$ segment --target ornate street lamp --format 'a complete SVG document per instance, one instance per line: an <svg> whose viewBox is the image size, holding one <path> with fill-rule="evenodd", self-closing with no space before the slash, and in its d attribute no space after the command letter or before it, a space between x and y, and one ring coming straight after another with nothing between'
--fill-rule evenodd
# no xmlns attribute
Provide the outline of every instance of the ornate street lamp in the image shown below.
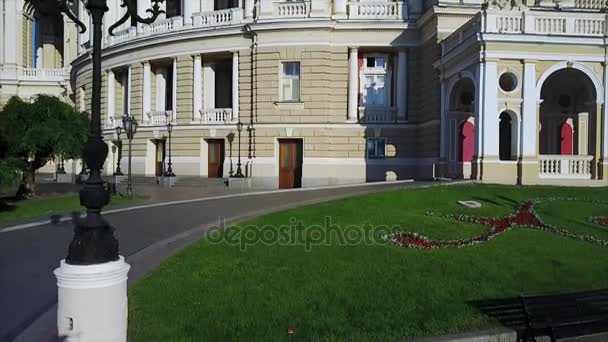
<svg viewBox="0 0 608 342"><path fill-rule="evenodd" d="M101 215L102 208L110 202L110 194L101 176L101 170L108 154L108 145L103 141L101 123L101 105L102 71L101 67L102 33L105 12L109 10L106 0L84 0L85 6L90 15L92 32L92 88L91 121L88 139L83 148L83 159L90 170L90 175L80 191L80 204L87 208L84 220L74 215L74 236L69 246L68 254L55 272L58 288L58 334L68 339L77 338L81 341L103 340L126 341L126 283L129 266L118 253L118 242L113 233L114 229ZM122 0L121 6L127 10L119 21L110 26L109 33L129 20L146 24L152 23L163 12L159 5L164 0L151 0L152 8L147 10L149 18L143 18L138 15L137 0ZM40 12L51 14L65 13L80 29L81 34L87 30L71 9L80 1L72 0L27 0Z"/></svg>
<svg viewBox="0 0 608 342"><path fill-rule="evenodd" d="M133 192L132 185L132 141L136 132L138 127L138 123L136 119L129 115L125 115L122 117L123 129L125 130L129 144L128 165L127 188L127 195L129 199L132 199Z"/></svg>
<svg viewBox="0 0 608 342"><path fill-rule="evenodd" d="M239 120L236 126L238 133L238 157L236 175L235 173L234 177L239 178L244 178L244 175L242 174L241 163L241 134L243 127L243 125L239 118Z"/></svg>
<svg viewBox="0 0 608 342"><path fill-rule="evenodd" d="M172 150L171 148L172 144L172 140L171 138L172 134L173 126L170 122L167 125L167 130L169 134L169 159L167 171L166 170L165 176L170 177L175 177L175 175L172 169Z"/></svg>
<svg viewBox="0 0 608 342"><path fill-rule="evenodd" d="M230 164L229 177L233 177L234 175L232 155L234 138L235 134L232 132L230 132L227 136L228 141L229 145L229 158Z"/></svg>
<svg viewBox="0 0 608 342"><path fill-rule="evenodd" d="M117 138L118 152L118 156L116 165L116 169L113 175L116 176L122 176L123 174L120 167L122 154L122 141L120 138L122 131L122 126L118 126L114 129L116 130Z"/></svg>

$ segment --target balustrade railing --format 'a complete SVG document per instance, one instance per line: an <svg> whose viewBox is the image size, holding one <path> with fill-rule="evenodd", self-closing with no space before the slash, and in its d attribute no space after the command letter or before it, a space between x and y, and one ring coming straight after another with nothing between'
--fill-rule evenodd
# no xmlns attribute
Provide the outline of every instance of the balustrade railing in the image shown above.
<svg viewBox="0 0 608 342"><path fill-rule="evenodd" d="M232 108L208 108L206 109L202 109L200 110L202 118L205 124L223 124L228 123L232 121Z"/></svg>
<svg viewBox="0 0 608 342"><path fill-rule="evenodd" d="M149 112L147 115L147 120L144 120L143 125L150 126L163 126L172 121L173 116L173 112L170 110L166 110L168 111L161 111Z"/></svg>
<svg viewBox="0 0 608 342"><path fill-rule="evenodd" d="M582 9L599 10L604 9L607 7L608 1L604 0L575 0L574 4L575 8Z"/></svg>
<svg viewBox="0 0 608 342"><path fill-rule="evenodd" d="M586 13L583 19L578 12L542 13L531 11L519 11L505 12L489 11L482 15L483 21L481 32L488 33L519 34L567 35L578 36L600 37L606 35L606 17L600 13ZM471 25L471 22L464 25Z"/></svg>
<svg viewBox="0 0 608 342"><path fill-rule="evenodd" d="M275 17L282 18L307 18L310 14L310 1L294 1L292 2L280 2L274 3L274 13Z"/></svg>
<svg viewBox="0 0 608 342"><path fill-rule="evenodd" d="M183 17L173 17L172 18L168 18L164 20L159 20L148 25L144 27L145 32L151 34L166 32L175 30L181 28L183 25Z"/></svg>
<svg viewBox="0 0 608 342"><path fill-rule="evenodd" d="M544 178L580 179L591 179L591 163L594 156L565 155L541 155L539 158L539 177Z"/></svg>
<svg viewBox="0 0 608 342"><path fill-rule="evenodd" d="M407 18L407 12L405 3L401 1L390 2L385 0L364 0L360 1L350 1L348 4L348 14L350 19L402 19Z"/></svg>
<svg viewBox="0 0 608 342"><path fill-rule="evenodd" d="M193 23L195 27L200 27L217 26L238 24L242 21L243 15L242 9L238 8L232 8L228 9L198 13L193 14Z"/></svg>
<svg viewBox="0 0 608 342"><path fill-rule="evenodd" d="M69 78L69 70L64 68L24 68L23 71L22 78L26 78L38 80L53 79L62 79Z"/></svg>
<svg viewBox="0 0 608 342"><path fill-rule="evenodd" d="M386 123L395 122L396 118L396 108L373 108L359 107L359 121L366 123Z"/></svg>

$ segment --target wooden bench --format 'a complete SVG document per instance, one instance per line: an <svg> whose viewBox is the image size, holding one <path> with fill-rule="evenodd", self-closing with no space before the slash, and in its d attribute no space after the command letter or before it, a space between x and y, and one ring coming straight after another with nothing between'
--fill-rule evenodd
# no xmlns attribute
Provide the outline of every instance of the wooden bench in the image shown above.
<svg viewBox="0 0 608 342"><path fill-rule="evenodd" d="M526 328L522 337L523 341L536 341L536 337L547 336L554 342L559 338L579 336L608 331L608 289L571 293L547 295L521 295L521 300L525 314Z"/></svg>

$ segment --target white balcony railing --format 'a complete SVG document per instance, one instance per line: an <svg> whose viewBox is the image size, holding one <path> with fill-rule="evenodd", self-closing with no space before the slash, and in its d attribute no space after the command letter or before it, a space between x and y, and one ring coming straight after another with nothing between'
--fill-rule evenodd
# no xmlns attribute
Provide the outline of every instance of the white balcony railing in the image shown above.
<svg viewBox="0 0 608 342"><path fill-rule="evenodd" d="M591 179L591 163L594 156L565 155L541 155L539 158L539 177L542 178L577 179Z"/></svg>
<svg viewBox="0 0 608 342"><path fill-rule="evenodd" d="M143 125L150 126L163 126L172 121L173 116L173 112L170 110L166 110L168 111L163 111L149 112L147 115L147 120L144 120Z"/></svg>
<svg viewBox="0 0 608 342"><path fill-rule="evenodd" d="M576 8L581 9L596 10L600 10L606 8L608 5L608 1L604 0L575 0L574 4Z"/></svg>
<svg viewBox="0 0 608 342"><path fill-rule="evenodd" d="M69 79L69 70L64 68L24 68L21 78L23 79L45 81L52 81Z"/></svg>
<svg viewBox="0 0 608 342"><path fill-rule="evenodd" d="M604 37L608 32L606 15L599 13L585 13L585 17L581 17L580 12L548 12L526 11L506 11L486 10L462 26L442 42L442 50L444 55L459 46L466 40L480 33L505 34L524 34L558 36Z"/></svg>
<svg viewBox="0 0 608 342"><path fill-rule="evenodd" d="M172 31L181 28L183 25L183 19L180 15L179 17L174 17L156 21L146 26L144 26L144 30L146 33L153 34Z"/></svg>
<svg viewBox="0 0 608 342"><path fill-rule="evenodd" d="M366 123L386 123L395 122L396 118L396 108L393 107L389 108L373 108L359 107L359 121Z"/></svg>
<svg viewBox="0 0 608 342"><path fill-rule="evenodd" d="M291 2L278 2L274 3L274 16L280 18L307 18L310 14L310 1L295 1Z"/></svg>
<svg viewBox="0 0 608 342"><path fill-rule="evenodd" d="M232 121L232 108L209 108L205 109L201 109L200 112L205 124L223 124L228 123Z"/></svg>
<svg viewBox="0 0 608 342"><path fill-rule="evenodd" d="M590 37L602 37L606 31L606 18L603 14L597 13L586 13L584 19L577 13L555 12L557 13L536 13L532 11L526 11L522 12L487 12L485 22L483 26L483 32L488 33L502 33L556 35L589 36Z"/></svg>
<svg viewBox="0 0 608 342"><path fill-rule="evenodd" d="M127 41L131 35L130 36L130 32L134 32L135 28L128 28L123 30L116 32L115 31L113 36L108 36L108 39L107 44L109 45L113 45L121 43Z"/></svg>
<svg viewBox="0 0 608 342"><path fill-rule="evenodd" d="M242 9L238 8L231 8L229 9L198 13L193 13L193 25L196 27L208 27L228 25L238 24L242 22L243 17L243 13Z"/></svg>
<svg viewBox="0 0 608 342"><path fill-rule="evenodd" d="M350 1L348 4L348 14L350 19L402 19L407 18L407 11L406 6L403 1L371 0L362 0L360 1Z"/></svg>

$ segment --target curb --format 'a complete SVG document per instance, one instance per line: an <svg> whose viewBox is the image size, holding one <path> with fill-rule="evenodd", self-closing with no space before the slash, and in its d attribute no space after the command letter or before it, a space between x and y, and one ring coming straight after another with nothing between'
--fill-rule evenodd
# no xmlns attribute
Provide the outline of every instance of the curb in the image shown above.
<svg viewBox="0 0 608 342"><path fill-rule="evenodd" d="M337 185L335 186L288 189L270 190L247 192L190 199L155 203L143 204L113 209L102 211L102 215L105 215L124 212L157 207L162 207L190 203L210 201L214 200L230 198L261 195L265 195L279 193L300 192L326 190L348 188L355 188L378 187L414 183L412 178L407 180L403 180L387 182L374 182L358 184ZM10 226L0 227L0 234L31 228L43 225L61 223L72 220L71 214L65 214L63 215L56 215L49 219ZM425 185L425 182L420 183Z"/></svg>

